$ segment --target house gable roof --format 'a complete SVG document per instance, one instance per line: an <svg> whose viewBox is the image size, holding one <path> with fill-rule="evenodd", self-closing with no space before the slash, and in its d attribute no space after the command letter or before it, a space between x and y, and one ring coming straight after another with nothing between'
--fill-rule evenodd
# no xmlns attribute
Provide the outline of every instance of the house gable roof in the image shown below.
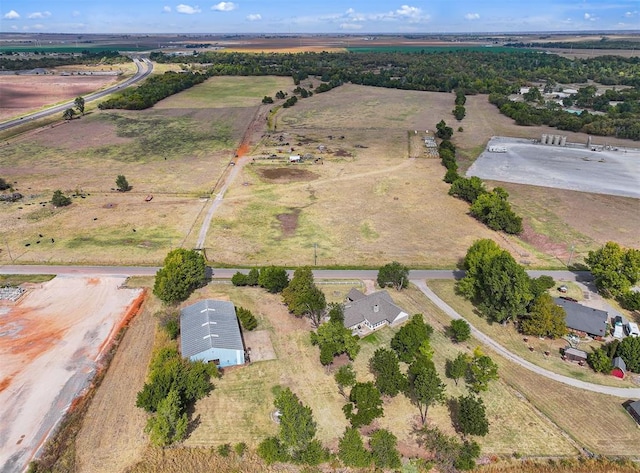
<svg viewBox="0 0 640 473"><path fill-rule="evenodd" d="M565 309L566 315L565 322L568 328L586 333L595 336L600 336L604 337L606 334L606 325L608 318L608 312L584 306L575 302L560 298L555 298L555 304Z"/></svg>
<svg viewBox="0 0 640 473"><path fill-rule="evenodd" d="M344 309L344 326L351 327L367 321L372 325L375 325L386 320L388 323L392 323L404 311L394 303L387 291L383 290L369 295L365 295L361 298L345 304Z"/></svg>
<svg viewBox="0 0 640 473"><path fill-rule="evenodd" d="M213 348L240 350L244 350L240 329L233 303L227 301L203 300L182 309L180 317L181 335L181 346L182 356L188 358Z"/></svg>
<svg viewBox="0 0 640 473"><path fill-rule="evenodd" d="M628 405L628 410L629 410L635 413L638 418L640 418L640 400L637 400L629 404Z"/></svg>
<svg viewBox="0 0 640 473"><path fill-rule="evenodd" d="M627 368L626 369L626 364L622 358L620 357L615 357L613 360L613 367L621 369L624 372L626 372Z"/></svg>
<svg viewBox="0 0 640 473"><path fill-rule="evenodd" d="M353 301L359 300L366 297L366 295L359 290L355 288L352 288L349 292L346 297L347 300L352 302Z"/></svg>

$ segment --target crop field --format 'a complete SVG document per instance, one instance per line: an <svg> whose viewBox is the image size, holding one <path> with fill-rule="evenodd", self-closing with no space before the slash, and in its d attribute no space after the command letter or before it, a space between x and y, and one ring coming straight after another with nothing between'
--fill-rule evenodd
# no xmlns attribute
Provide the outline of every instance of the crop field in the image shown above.
<svg viewBox="0 0 640 473"><path fill-rule="evenodd" d="M433 130L437 121L451 111L453 97L446 94L394 90L346 85L332 91L299 101L294 108L280 110L273 121L273 130L249 153L256 159L245 167L226 195L223 204L214 218L208 235L207 246L215 260L231 264L313 264L313 244L317 242L317 264L323 265L375 266L394 259L418 266L448 267L455 265L476 238L495 238L504 244L504 240L469 216L468 205L447 195L448 185L441 180L445 170L437 159L408 159L408 130ZM296 154L311 154L316 159L293 165L286 162L292 148ZM514 239L509 239L508 247L518 254L529 253ZM279 159L260 159L273 155Z"/></svg>

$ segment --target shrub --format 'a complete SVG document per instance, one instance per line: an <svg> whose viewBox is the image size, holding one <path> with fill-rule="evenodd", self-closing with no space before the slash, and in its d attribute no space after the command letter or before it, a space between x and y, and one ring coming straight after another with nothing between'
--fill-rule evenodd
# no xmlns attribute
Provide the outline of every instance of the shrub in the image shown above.
<svg viewBox="0 0 640 473"><path fill-rule="evenodd" d="M230 455L231 451L231 445L228 443L227 443L220 445L217 449L217 453L223 457L227 457Z"/></svg>
<svg viewBox="0 0 640 473"><path fill-rule="evenodd" d="M254 315L249 310L242 307L238 307L236 311L238 318L239 319L243 329L248 331L252 331L257 327L258 323Z"/></svg>
<svg viewBox="0 0 640 473"><path fill-rule="evenodd" d="M53 194L51 201L52 204L56 207L62 207L67 206L71 204L71 199L63 194L61 190L56 190Z"/></svg>
<svg viewBox="0 0 640 473"><path fill-rule="evenodd" d="M245 454L248 448L246 444L247 443L241 442L239 443L238 443L234 446L234 450L237 455L241 457Z"/></svg>

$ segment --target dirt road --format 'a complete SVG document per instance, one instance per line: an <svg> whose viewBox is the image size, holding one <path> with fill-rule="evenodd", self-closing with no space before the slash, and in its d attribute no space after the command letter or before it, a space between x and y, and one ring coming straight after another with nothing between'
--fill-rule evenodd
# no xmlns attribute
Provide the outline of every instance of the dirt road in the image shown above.
<svg viewBox="0 0 640 473"><path fill-rule="evenodd" d="M142 294L139 289L119 289L120 285L126 280L122 277L105 277L99 278L59 276L49 282L33 287L16 303L1 303L0 308L0 421L0 473L13 473L23 471L69 408L74 400L87 386L97 368L97 363L133 302Z"/></svg>

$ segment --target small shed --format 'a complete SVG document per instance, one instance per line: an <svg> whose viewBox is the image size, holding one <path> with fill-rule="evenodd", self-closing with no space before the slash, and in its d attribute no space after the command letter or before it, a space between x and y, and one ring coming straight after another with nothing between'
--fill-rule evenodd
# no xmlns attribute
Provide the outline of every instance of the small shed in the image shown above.
<svg viewBox="0 0 640 473"><path fill-rule="evenodd" d="M636 401L628 403L624 403L626 404L626 408L629 414L635 419L638 424L640 424L640 400L636 400Z"/></svg>
<svg viewBox="0 0 640 473"><path fill-rule="evenodd" d="M586 362L587 358L587 353L581 350L575 348L569 347L565 347L564 352L565 359L571 361Z"/></svg>
<svg viewBox="0 0 640 473"><path fill-rule="evenodd" d="M626 375L626 365L624 361L621 357L615 357L613 360L613 368L610 374L623 380Z"/></svg>

